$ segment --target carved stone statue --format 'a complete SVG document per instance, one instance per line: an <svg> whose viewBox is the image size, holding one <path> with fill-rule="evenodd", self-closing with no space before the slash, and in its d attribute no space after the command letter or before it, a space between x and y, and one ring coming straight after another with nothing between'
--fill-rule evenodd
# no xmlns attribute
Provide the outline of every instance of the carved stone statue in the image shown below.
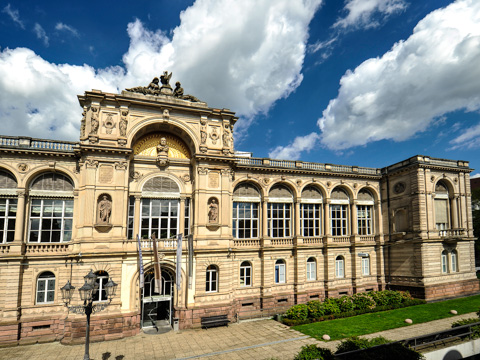
<svg viewBox="0 0 480 360"><path fill-rule="evenodd" d="M194 102L198 102L201 101L197 98L191 95L184 95L184 91L182 87L181 88L181 83L177 81L176 84L176 86L173 95L178 98L180 99L187 100Z"/></svg>
<svg viewBox="0 0 480 360"><path fill-rule="evenodd" d="M208 216L209 218L209 223L217 223L218 221L218 216L219 210L217 202L215 198L210 201L209 208Z"/></svg>
<svg viewBox="0 0 480 360"><path fill-rule="evenodd" d="M201 144L205 144L207 139L207 135L206 128L202 127L201 130Z"/></svg>
<svg viewBox="0 0 480 360"><path fill-rule="evenodd" d="M112 202L108 199L106 195L104 195L102 200L98 203L98 215L99 223L104 223L106 224L110 222L110 218L112 209Z"/></svg>
<svg viewBox="0 0 480 360"><path fill-rule="evenodd" d="M91 134L95 134L96 135L98 131L99 124L97 110L98 112L98 109L94 107L92 107L91 126Z"/></svg>
<svg viewBox="0 0 480 360"><path fill-rule="evenodd" d="M230 139L229 133L226 129L223 133L222 138L223 142L223 146L225 147L229 147L229 143Z"/></svg>
<svg viewBox="0 0 480 360"><path fill-rule="evenodd" d="M120 136L125 137L126 135L127 125L127 121L125 119L121 119L119 125Z"/></svg>
<svg viewBox="0 0 480 360"><path fill-rule="evenodd" d="M169 147L167 144L166 138L164 137L163 136L160 140L160 142L157 146L157 156L168 156Z"/></svg>
<svg viewBox="0 0 480 360"><path fill-rule="evenodd" d="M160 80L161 78L162 87L165 86L170 87L170 86L169 82L172 76L172 73L168 74L168 71L164 71L163 75L161 75Z"/></svg>

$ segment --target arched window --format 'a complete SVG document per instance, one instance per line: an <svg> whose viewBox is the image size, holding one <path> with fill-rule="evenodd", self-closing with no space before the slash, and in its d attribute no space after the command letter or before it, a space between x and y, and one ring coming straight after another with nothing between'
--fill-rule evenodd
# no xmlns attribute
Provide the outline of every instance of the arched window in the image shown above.
<svg viewBox="0 0 480 360"><path fill-rule="evenodd" d="M345 276L345 265L343 256L337 256L335 262L335 277L338 278L344 278Z"/></svg>
<svg viewBox="0 0 480 360"><path fill-rule="evenodd" d="M310 257L307 261L307 280L316 280L316 260L314 257Z"/></svg>
<svg viewBox="0 0 480 360"><path fill-rule="evenodd" d="M217 292L218 290L218 268L214 265L210 265L207 267L206 274L206 292Z"/></svg>
<svg viewBox="0 0 480 360"><path fill-rule="evenodd" d="M441 263L442 273L448 273L448 254L446 250L443 250L441 254Z"/></svg>
<svg viewBox="0 0 480 360"><path fill-rule="evenodd" d="M269 193L268 214L268 236L275 238L283 238L290 237L292 233L291 221L292 217L292 211L291 211L293 200L293 195L284 185L274 185Z"/></svg>
<svg viewBox="0 0 480 360"><path fill-rule="evenodd" d="M256 187L248 183L244 183L236 186L233 195L233 212L232 216L233 224L233 237L239 239L258 238L259 211L260 195Z"/></svg>
<svg viewBox="0 0 480 360"><path fill-rule="evenodd" d="M108 273L102 270L95 272L95 274L97 276L96 280L96 284L97 290L93 295L92 297L93 301L108 301L107 294L106 295L105 285L107 284L109 277Z"/></svg>
<svg viewBox="0 0 480 360"><path fill-rule="evenodd" d="M280 284L280 283L284 283L286 282L285 261L282 259L278 259L275 264L275 283Z"/></svg>
<svg viewBox="0 0 480 360"><path fill-rule="evenodd" d="M454 272L458 272L458 259L457 252L456 250L452 250L450 255L451 263L451 271Z"/></svg>
<svg viewBox="0 0 480 360"><path fill-rule="evenodd" d="M247 261L243 261L240 266L240 285L243 286L251 286L252 284L252 268L251 263Z"/></svg>
<svg viewBox="0 0 480 360"><path fill-rule="evenodd" d="M12 242L14 239L17 208L17 200L16 195L17 183L13 175L0 169L0 196L1 194L0 203L0 243Z"/></svg>
<svg viewBox="0 0 480 360"><path fill-rule="evenodd" d="M71 180L65 176L57 173L46 173L38 177L32 182L29 193L32 198L30 210L29 242L66 242L71 240L73 224L73 184Z"/></svg>
<svg viewBox="0 0 480 360"><path fill-rule="evenodd" d="M332 191L331 198L330 211L331 233L332 236L344 236L348 234L349 230L348 212L349 198L346 192L343 189L337 188Z"/></svg>
<svg viewBox="0 0 480 360"><path fill-rule="evenodd" d="M155 275L154 270L155 269L151 268L145 272L145 277L143 293L144 298L153 296L158 295L171 295L173 291L173 277L171 273L163 268L161 270L161 293L155 292Z"/></svg>
<svg viewBox="0 0 480 360"><path fill-rule="evenodd" d="M435 225L437 230L445 230L450 228L449 213L449 195L447 186L444 182L440 181L436 184L435 189L434 207L435 209Z"/></svg>
<svg viewBox="0 0 480 360"><path fill-rule="evenodd" d="M359 193L357 199L357 215L358 235L373 235L373 211L374 199L370 192L362 189Z"/></svg>
<svg viewBox="0 0 480 360"><path fill-rule="evenodd" d="M55 275L51 272L44 272L40 274L37 280L36 299L36 303L38 304L53 303L55 296Z"/></svg>
<svg viewBox="0 0 480 360"><path fill-rule="evenodd" d="M322 216L322 203L323 199L322 195L318 189L312 186L307 186L302 192L300 215L301 217L300 221L301 223L301 233L306 237L312 237L321 236Z"/></svg>
<svg viewBox="0 0 480 360"><path fill-rule="evenodd" d="M177 235L179 228L179 208L180 190L176 182L166 177L159 176L148 180L144 185L142 190L141 209L141 229L140 233L142 238L150 238L154 232L158 239L167 239Z"/></svg>

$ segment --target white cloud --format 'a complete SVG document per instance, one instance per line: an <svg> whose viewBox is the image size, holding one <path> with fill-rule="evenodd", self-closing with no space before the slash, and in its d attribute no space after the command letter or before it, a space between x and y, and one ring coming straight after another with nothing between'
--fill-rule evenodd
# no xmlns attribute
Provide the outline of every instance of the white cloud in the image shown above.
<svg viewBox="0 0 480 360"><path fill-rule="evenodd" d="M289 159L294 160L299 159L302 151L308 151L315 147L320 137L317 133L314 132L310 134L302 137L296 137L294 141L290 144L284 147L283 146L279 146L272 150L269 154L269 158L280 159Z"/></svg>
<svg viewBox="0 0 480 360"><path fill-rule="evenodd" d="M49 47L49 37L47 36L45 31L41 25L37 23L35 23L33 30L35 33L38 39L42 40L45 46Z"/></svg>
<svg viewBox="0 0 480 360"><path fill-rule="evenodd" d="M23 21L20 20L19 11L16 9L12 9L11 5L10 3L6 5L2 11L4 13L5 13L10 16L11 19L23 29L25 29L25 27Z"/></svg>
<svg viewBox="0 0 480 360"><path fill-rule="evenodd" d="M76 37L79 37L79 34L77 30L73 27L69 25L65 24L61 22L58 22L55 27L56 30L69 32Z"/></svg>
<svg viewBox="0 0 480 360"><path fill-rule="evenodd" d="M452 149L465 148L471 149L480 147L480 123L475 126L469 128L465 130L457 137L450 141L451 146Z"/></svg>
<svg viewBox="0 0 480 360"><path fill-rule="evenodd" d="M145 28L139 20L129 23L127 29L130 39L129 50L123 55L124 68L118 67L96 70L88 66L57 65L46 61L27 48L7 49L0 53L0 115L11 120L2 130L3 134L39 136L77 140L81 113L76 95L93 88L114 92L126 88L147 84L164 70L173 71L173 81L181 81L186 93L194 95L214 106L230 107L245 118L237 123L239 128L245 129L254 115L268 110L276 100L289 95L302 81L301 71L305 54L309 23L322 0L288 0L264 1L246 0L240 2L229 0L199 0L180 14L181 24L174 29L170 38L161 30L152 31Z"/></svg>
<svg viewBox="0 0 480 360"><path fill-rule="evenodd" d="M383 139L404 140L427 128L433 120L453 111L461 109L471 112L480 108L480 38L480 2L472 0L459 0L447 7L432 12L417 24L412 35L406 40L395 44L392 49L380 58L373 58L364 62L353 71L348 71L341 79L339 93L336 99L332 99L317 123L322 131L322 143L332 149L343 149Z"/></svg>
<svg viewBox="0 0 480 360"><path fill-rule="evenodd" d="M480 178L480 173L476 173L476 174L470 176L470 179Z"/></svg>
<svg viewBox="0 0 480 360"><path fill-rule="evenodd" d="M391 15L395 13L403 11L407 6L406 2L403 0L346 0L345 4L344 11L348 12L347 16L336 21L336 22L332 27L345 29L348 28L368 28L377 27L380 25L380 21L383 21Z"/></svg>

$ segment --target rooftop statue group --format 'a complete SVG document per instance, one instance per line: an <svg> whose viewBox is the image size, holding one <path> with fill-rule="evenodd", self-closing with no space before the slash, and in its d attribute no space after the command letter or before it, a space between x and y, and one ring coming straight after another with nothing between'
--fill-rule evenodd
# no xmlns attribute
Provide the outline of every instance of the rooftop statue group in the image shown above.
<svg viewBox="0 0 480 360"><path fill-rule="evenodd" d="M160 76L160 79L157 77L154 78L147 87L137 87L126 89L126 91L144 94L145 95L165 95L193 102L199 102L199 99L191 95L185 95L181 83L177 81L175 85L175 89L173 90L169 83L172 76L171 72L164 71L163 75ZM160 87L159 82L161 82L161 86Z"/></svg>

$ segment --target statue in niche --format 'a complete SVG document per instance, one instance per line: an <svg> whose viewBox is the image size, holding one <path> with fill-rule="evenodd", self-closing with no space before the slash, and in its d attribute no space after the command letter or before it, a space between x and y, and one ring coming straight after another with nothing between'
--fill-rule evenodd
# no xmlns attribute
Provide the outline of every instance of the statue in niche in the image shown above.
<svg viewBox="0 0 480 360"><path fill-rule="evenodd" d="M201 129L201 144L205 144L207 139L207 134L206 129L207 128L203 127Z"/></svg>
<svg viewBox="0 0 480 360"><path fill-rule="evenodd" d="M193 102L198 102L201 101L197 98L191 95L184 95L184 90L181 86L181 83L177 81L175 85L176 85L173 95L178 98L180 99L187 100Z"/></svg>
<svg viewBox="0 0 480 360"><path fill-rule="evenodd" d="M230 139L229 133L225 128L225 130L222 136L223 144L224 147L229 147L229 143Z"/></svg>
<svg viewBox="0 0 480 360"><path fill-rule="evenodd" d="M218 222L218 218L219 208L217 202L218 201L214 198L210 200L208 216L209 218L209 223L216 223Z"/></svg>
<svg viewBox="0 0 480 360"><path fill-rule="evenodd" d="M122 119L119 124L119 126L120 136L125 137L126 135L127 125L127 121L124 119Z"/></svg>
<svg viewBox="0 0 480 360"><path fill-rule="evenodd" d="M160 142L157 146L157 157L162 156L168 156L169 147L167 144L166 138L164 137L163 136L160 140Z"/></svg>
<svg viewBox="0 0 480 360"><path fill-rule="evenodd" d="M93 107L92 109L91 126L91 134L97 134L99 125L97 110L98 112L98 109Z"/></svg>
<svg viewBox="0 0 480 360"><path fill-rule="evenodd" d="M112 204L111 200L108 199L106 195L103 195L103 199L98 203L98 213L99 221L97 222L107 224L110 222L110 218L112 209Z"/></svg>

